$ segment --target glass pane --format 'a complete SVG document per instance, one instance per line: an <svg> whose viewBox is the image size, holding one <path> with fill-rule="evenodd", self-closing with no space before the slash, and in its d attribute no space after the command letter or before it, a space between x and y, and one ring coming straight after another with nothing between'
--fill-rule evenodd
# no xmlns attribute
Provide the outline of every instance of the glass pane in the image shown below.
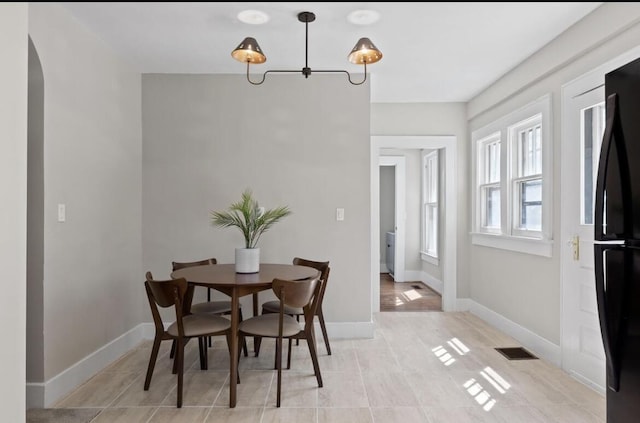
<svg viewBox="0 0 640 423"><path fill-rule="evenodd" d="M484 196L485 214L484 219L483 226L489 228L500 228L500 187L484 187Z"/></svg>
<svg viewBox="0 0 640 423"><path fill-rule="evenodd" d="M533 230L541 230L542 195L542 180L540 179L520 183L521 214L520 219L520 229Z"/></svg>
<svg viewBox="0 0 640 423"><path fill-rule="evenodd" d="M486 145L485 156L485 183L492 183L499 182L500 178L500 143L498 140L497 142L493 142Z"/></svg>
<svg viewBox="0 0 640 423"><path fill-rule="evenodd" d="M541 125L536 125L538 126L527 128L519 133L520 176L528 176L542 173L542 162Z"/></svg>
<svg viewBox="0 0 640 423"><path fill-rule="evenodd" d="M432 157L429 161L429 196L428 202L437 202L438 190L438 176L437 157Z"/></svg>
<svg viewBox="0 0 640 423"><path fill-rule="evenodd" d="M582 152L582 172L581 176L582 180L581 205L582 224L593 225L593 216L595 197L595 182L597 174L597 166L605 123L605 107L603 102L582 110L581 123L582 121L582 138L581 142Z"/></svg>
<svg viewBox="0 0 640 423"><path fill-rule="evenodd" d="M427 243L426 250L433 255L437 255L437 251L438 217L437 219L438 210L437 206L428 206L428 220Z"/></svg>

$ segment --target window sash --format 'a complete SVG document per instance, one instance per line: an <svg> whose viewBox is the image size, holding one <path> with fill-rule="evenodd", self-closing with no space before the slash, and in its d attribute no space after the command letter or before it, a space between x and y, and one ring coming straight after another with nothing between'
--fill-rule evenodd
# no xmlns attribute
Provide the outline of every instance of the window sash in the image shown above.
<svg viewBox="0 0 640 423"><path fill-rule="evenodd" d="M537 125L531 126L518 131L518 177L524 177L542 173L542 142L541 125L539 122Z"/></svg>
<svg viewBox="0 0 640 423"><path fill-rule="evenodd" d="M480 226L482 232L501 233L501 188L499 183L494 183L492 184L484 184L479 187L481 206L481 219Z"/></svg>
<svg viewBox="0 0 640 423"><path fill-rule="evenodd" d="M439 180L438 152L437 150L423 156L423 198L422 223L423 227L421 239L422 243L421 248L423 252L436 258L438 257L438 236L439 230L438 226Z"/></svg>
<svg viewBox="0 0 640 423"><path fill-rule="evenodd" d="M515 179L513 184L514 200L514 209L515 207L513 230L514 234L530 236L537 236L541 235L542 227L543 224L542 219L543 200L542 189L543 181L542 174L538 174L527 177Z"/></svg>

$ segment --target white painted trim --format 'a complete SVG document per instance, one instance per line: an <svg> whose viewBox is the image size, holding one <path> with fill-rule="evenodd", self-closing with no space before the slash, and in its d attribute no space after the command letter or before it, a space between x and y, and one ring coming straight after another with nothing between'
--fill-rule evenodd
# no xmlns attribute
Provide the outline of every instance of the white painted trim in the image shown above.
<svg viewBox="0 0 640 423"><path fill-rule="evenodd" d="M469 298L468 303L470 312L506 334L514 338L538 357L543 359L560 368L561 358L561 351L560 346L553 343L524 327L514 322L486 307L470 299ZM496 345L496 347L509 347L509 345Z"/></svg>
<svg viewBox="0 0 640 423"><path fill-rule="evenodd" d="M444 287L444 283L440 280L430 275L425 272L422 272L422 282L424 283L432 289L442 295L442 294Z"/></svg>
<svg viewBox="0 0 640 423"><path fill-rule="evenodd" d="M153 323L142 323L79 361L44 383L26 383L26 408L44 408L49 407L124 355L145 340L153 340L155 329ZM373 339L375 326L373 322L326 322L327 330L330 339ZM319 325L316 321L315 327L318 340L322 337Z"/></svg>
<svg viewBox="0 0 640 423"><path fill-rule="evenodd" d="M456 311L462 312L469 311L470 311L471 307L472 300L468 298L458 298L456 302Z"/></svg>
<svg viewBox="0 0 640 423"><path fill-rule="evenodd" d="M424 252L421 251L421 259L425 262L426 262L435 266L439 266L439 258L433 256L428 253Z"/></svg>
<svg viewBox="0 0 640 423"><path fill-rule="evenodd" d="M153 339L155 326L151 323L142 323L95 351L44 383L26 383L27 408L44 408L50 406L125 354L144 340Z"/></svg>
<svg viewBox="0 0 640 423"><path fill-rule="evenodd" d="M437 292L441 295L444 288L444 285L442 281L432 276L424 271L406 271L406 277L408 282L415 281L420 281L429 287Z"/></svg>
<svg viewBox="0 0 640 423"><path fill-rule="evenodd" d="M370 152L370 174L371 186L370 190L371 224L370 229L371 243L371 274L372 312L380 312L380 288L378 266L379 260L379 244L372 241L379 238L379 156L381 148L412 149L443 149L445 168L445 198L443 207L447 209L447 217L444 223L444 231L443 242L440 259L443 271L443 283L442 302L444 311L455 311L456 307L457 287L457 267L456 263L457 251L457 194L458 190L456 173L457 169L457 137L453 136L372 136Z"/></svg>
<svg viewBox="0 0 640 423"><path fill-rule="evenodd" d="M522 237L502 235L496 235L485 233L471 233L472 244L518 252L528 254L548 257L552 257L552 253L553 241L549 240L537 239Z"/></svg>

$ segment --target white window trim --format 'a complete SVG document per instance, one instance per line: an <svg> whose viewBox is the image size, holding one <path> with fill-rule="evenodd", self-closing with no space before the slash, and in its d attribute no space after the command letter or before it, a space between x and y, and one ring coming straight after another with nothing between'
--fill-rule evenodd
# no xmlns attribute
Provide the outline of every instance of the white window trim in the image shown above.
<svg viewBox="0 0 640 423"><path fill-rule="evenodd" d="M475 208L476 212L476 228L479 233L499 234L503 231L501 227L496 228L484 226L483 223L485 219L483 204L483 188L493 186L500 187L504 170L500 169L501 178L497 182L487 183L474 183L475 195L477 199ZM483 168L486 161L484 156L481 165L479 163L480 161L478 155L482 153L478 149L479 144L484 151L487 144L499 142L500 146L500 156L502 156L504 149L500 131L496 131L480 138L474 143L474 164L481 168L474 168L474 182L477 181L478 173L486 173L486 169ZM499 167L503 161L501 157ZM502 209L500 215L504 215Z"/></svg>
<svg viewBox="0 0 640 423"><path fill-rule="evenodd" d="M551 112L551 95L547 94L533 102L481 128L472 132L472 185L473 189L472 204L473 213L471 238L472 244L502 249L540 256L551 257L553 244L552 229L553 225L552 218L553 206L552 202L553 174L553 153L552 132L553 124ZM511 167L512 162L510 154L513 148L509 132L510 128L538 114L541 114L542 128L542 228L540 232L536 231L536 237L528 237L522 236L526 231L513 231L512 219L515 219L513 207L513 175ZM500 132L501 143L501 231L497 233L490 233L482 230L481 221L481 204L479 196L478 173L478 142L489 137L496 132Z"/></svg>
<svg viewBox="0 0 640 423"><path fill-rule="evenodd" d="M439 150L438 149L428 152L422 151L422 162L421 175L422 179L421 212L421 226L422 230L421 237L421 249L420 251L422 260L435 265L439 265L440 223L441 202L440 175L440 159ZM428 187L426 183L427 175L425 171L427 162L434 157L435 156L436 169L437 187L436 191L437 197L436 206L437 214L436 218L437 220L436 224L437 228L436 239L436 251L434 252L426 249L426 227L427 223L425 215L425 199Z"/></svg>

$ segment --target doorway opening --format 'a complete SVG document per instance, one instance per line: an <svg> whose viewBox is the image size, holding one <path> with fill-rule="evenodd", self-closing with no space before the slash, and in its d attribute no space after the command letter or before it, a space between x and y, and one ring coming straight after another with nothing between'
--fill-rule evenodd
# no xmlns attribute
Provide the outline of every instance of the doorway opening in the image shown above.
<svg viewBox="0 0 640 423"><path fill-rule="evenodd" d="M442 244L440 248L441 254L439 265L442 275L442 311L452 311L456 309L456 252L457 236L456 219L457 213L455 164L456 160L456 136L373 136L371 148L371 264L372 312L381 312L380 300L381 290L381 246L379 242L381 229L380 220L380 161L389 149L413 149L417 150L438 149L442 152L442 161L444 168L444 181L442 185L444 190L443 205L447 210L446 215L451 217L440 223ZM406 259L401 265L395 256L393 273L396 280L400 281L399 274L403 272L402 283L408 279L420 281L424 273L422 258L414 266L420 268L405 269ZM404 226L408 210L395 217L396 227L400 222ZM396 228L395 248L396 254L398 250L398 232ZM402 256L404 260L404 251Z"/></svg>

